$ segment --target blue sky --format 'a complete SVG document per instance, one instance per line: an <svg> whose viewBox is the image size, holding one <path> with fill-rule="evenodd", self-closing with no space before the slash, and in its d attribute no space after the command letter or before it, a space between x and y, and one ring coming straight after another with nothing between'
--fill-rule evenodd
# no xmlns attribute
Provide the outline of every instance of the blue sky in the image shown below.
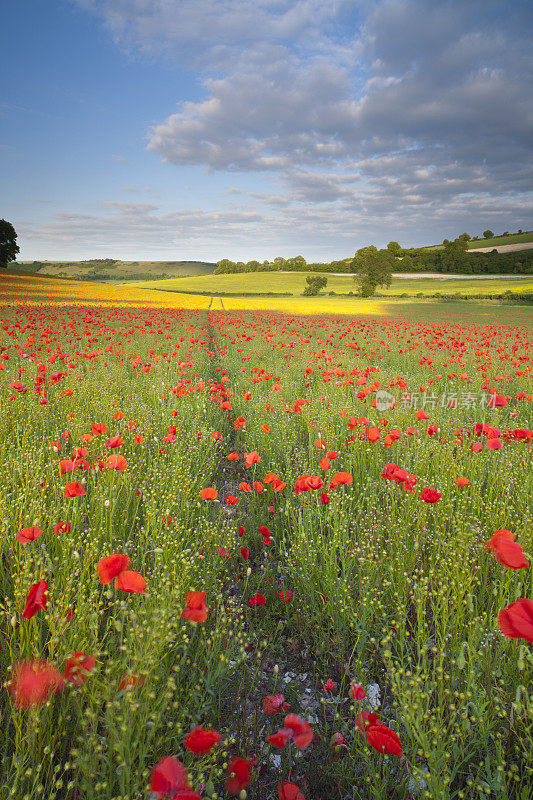
<svg viewBox="0 0 533 800"><path fill-rule="evenodd" d="M23 259L74 259L83 258L244 260L303 254L309 261L346 257L365 244L385 245L391 238L407 245L441 241L465 231L478 236L487 226L498 232L533 228L531 208L533 119L529 33L533 20L530 2L429 0L86 0L18 0L3 9L2 43L3 65L0 110L1 216L15 224Z"/></svg>

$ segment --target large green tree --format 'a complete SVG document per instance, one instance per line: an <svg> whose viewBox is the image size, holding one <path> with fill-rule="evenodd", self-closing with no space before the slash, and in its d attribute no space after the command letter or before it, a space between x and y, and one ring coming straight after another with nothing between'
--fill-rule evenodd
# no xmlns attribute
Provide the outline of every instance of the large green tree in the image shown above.
<svg viewBox="0 0 533 800"><path fill-rule="evenodd" d="M391 251L387 249L378 250L375 246L371 245L357 250L352 261L352 270L355 274L354 279L358 282L362 296L370 296L374 294L378 286L390 286L392 279L392 273L397 263L395 258Z"/></svg>
<svg viewBox="0 0 533 800"><path fill-rule="evenodd" d="M444 246L443 250L440 254L440 261L443 272L462 273L467 273L472 272L472 263L468 253L468 247L467 242L459 238L453 241L448 241Z"/></svg>
<svg viewBox="0 0 533 800"><path fill-rule="evenodd" d="M13 225L4 219L0 219L0 268L7 268L8 263L14 261L20 249L16 242L17 238L17 235Z"/></svg>

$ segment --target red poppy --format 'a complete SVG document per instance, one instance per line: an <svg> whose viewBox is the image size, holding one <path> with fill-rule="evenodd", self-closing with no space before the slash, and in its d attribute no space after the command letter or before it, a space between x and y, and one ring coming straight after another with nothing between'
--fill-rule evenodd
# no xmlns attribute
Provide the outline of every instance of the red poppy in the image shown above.
<svg viewBox="0 0 533 800"><path fill-rule="evenodd" d="M267 715L273 715L281 711L287 711L291 706L286 702L283 694L279 693L275 695L265 697L262 704L263 710Z"/></svg>
<svg viewBox="0 0 533 800"><path fill-rule="evenodd" d="M403 754L402 744L400 739L396 732L384 725L370 724L366 731L367 742L375 749L384 754L391 754L402 758Z"/></svg>
<svg viewBox="0 0 533 800"><path fill-rule="evenodd" d="M352 682L350 685L350 694L354 700L358 701L362 700L366 697L366 693L362 686L358 684Z"/></svg>
<svg viewBox="0 0 533 800"><path fill-rule="evenodd" d="M228 461L234 461L239 460L240 457L239 454L233 451L233 452L228 455L227 458Z"/></svg>
<svg viewBox="0 0 533 800"><path fill-rule="evenodd" d="M98 562L96 567L100 583L104 585L109 583L122 572L128 569L130 562L129 556L125 554L113 554L102 558Z"/></svg>
<svg viewBox="0 0 533 800"><path fill-rule="evenodd" d="M201 490L200 496L202 500L215 500L218 496L218 492L215 488L208 487Z"/></svg>
<svg viewBox="0 0 533 800"><path fill-rule="evenodd" d="M442 494L431 488L427 487L422 490L420 495L420 499L427 503L434 504L438 502L442 495Z"/></svg>
<svg viewBox="0 0 533 800"><path fill-rule="evenodd" d="M243 558L243 559L248 560L249 556L249 549L245 547L242 547L240 551Z"/></svg>
<svg viewBox="0 0 533 800"><path fill-rule="evenodd" d="M233 506L238 504L238 498L230 494L228 494L225 499L225 503L228 505Z"/></svg>
<svg viewBox="0 0 533 800"><path fill-rule="evenodd" d="M57 536L58 535L62 532L66 533L66 534L70 533L71 529L71 524L66 522L57 522L54 528L54 532Z"/></svg>
<svg viewBox="0 0 533 800"><path fill-rule="evenodd" d="M284 590L280 592L279 593L278 595L282 603L290 603L293 597L293 592L290 590Z"/></svg>
<svg viewBox="0 0 533 800"><path fill-rule="evenodd" d="M84 486L80 483L76 482L66 483L65 490L65 497L69 498L87 495Z"/></svg>
<svg viewBox="0 0 533 800"><path fill-rule="evenodd" d="M60 472L60 477L74 470L75 466L73 460L69 459L67 460L62 460L59 462Z"/></svg>
<svg viewBox="0 0 533 800"><path fill-rule="evenodd" d="M331 735L330 744L336 748L341 746L348 745L348 743L344 736L341 733L337 732Z"/></svg>
<svg viewBox="0 0 533 800"><path fill-rule="evenodd" d="M124 444L124 442L119 436L115 436L110 438L109 438L106 444L107 449L111 449L116 448Z"/></svg>
<svg viewBox="0 0 533 800"><path fill-rule="evenodd" d="M306 748L311 742L314 735L310 724L295 714L292 713L287 715L284 721L285 728L291 730L292 734L292 738L296 746L301 749Z"/></svg>
<svg viewBox="0 0 533 800"><path fill-rule="evenodd" d="M112 455L107 457L105 464L105 467L109 469L114 469L121 472L125 472L127 467L127 462L123 455Z"/></svg>
<svg viewBox="0 0 533 800"><path fill-rule="evenodd" d="M283 749L287 741L292 737L292 731L286 728L282 728L273 734L267 737L267 741L271 744L278 749Z"/></svg>
<svg viewBox="0 0 533 800"><path fill-rule="evenodd" d="M65 667L64 675L65 679L75 685L79 686L85 683L90 673L94 669L96 662L96 657L87 655L81 651L76 651L71 658L67 660Z"/></svg>
<svg viewBox="0 0 533 800"><path fill-rule="evenodd" d="M457 486L461 488L471 484L471 481L465 477L459 477L457 480Z"/></svg>
<svg viewBox="0 0 533 800"><path fill-rule="evenodd" d="M502 634L509 638L517 638L526 640L533 643L533 601L524 598L510 604L499 612L498 617L498 625Z"/></svg>
<svg viewBox="0 0 533 800"><path fill-rule="evenodd" d="M232 795L236 795L247 788L251 782L252 767L251 763L248 759L238 758L234 758L229 764L227 768L225 786L227 792Z"/></svg>
<svg viewBox="0 0 533 800"><path fill-rule="evenodd" d="M347 472L337 472L333 477L331 481L330 487L332 488L341 485L349 485L353 484L353 478L351 474Z"/></svg>
<svg viewBox="0 0 533 800"><path fill-rule="evenodd" d="M201 800L200 795L192 791L189 782L187 769L175 757L168 757L162 758L152 770L150 778L150 788L152 792L157 793L167 796L173 800Z"/></svg>
<svg viewBox="0 0 533 800"><path fill-rule="evenodd" d="M499 563L511 569L523 569L529 567L529 563L525 557L523 550L520 544L514 541L515 537L510 531L496 531L491 538L485 544L485 549L493 553Z"/></svg>
<svg viewBox="0 0 533 800"><path fill-rule="evenodd" d="M181 618L185 618L193 622L205 622L209 609L205 602L206 592L191 591L186 596L185 600L186 606L181 614Z"/></svg>
<svg viewBox="0 0 533 800"><path fill-rule="evenodd" d="M98 435L107 433L107 428L105 424L101 423L95 423L94 425L93 423L91 430L93 435L96 436Z"/></svg>
<svg viewBox="0 0 533 800"><path fill-rule="evenodd" d="M370 443L374 443L379 440L381 433L380 429L376 427L370 427L366 432L366 438Z"/></svg>
<svg viewBox="0 0 533 800"><path fill-rule="evenodd" d="M25 606L21 616L26 619L30 619L36 614L39 609L46 611L46 607L48 600L48 585L46 580L41 580L33 584L28 593Z"/></svg>
<svg viewBox="0 0 533 800"><path fill-rule="evenodd" d="M146 594L146 582L142 575L138 572L129 570L124 570L119 573L115 581L115 588L124 592Z"/></svg>
<svg viewBox="0 0 533 800"><path fill-rule="evenodd" d="M249 603L250 607L263 606L266 602L266 598L261 594L257 594L251 597L250 596Z"/></svg>
<svg viewBox="0 0 533 800"><path fill-rule="evenodd" d="M299 788L296 784L289 782L283 782L285 783L278 782L278 796L279 800L305 800L304 795L300 792Z"/></svg>
<svg viewBox="0 0 533 800"><path fill-rule="evenodd" d="M38 538L42 535L43 531L39 527L35 526L31 526L23 529L16 533L16 538L20 543L25 545L30 543Z"/></svg>
<svg viewBox="0 0 533 800"><path fill-rule="evenodd" d="M370 712L364 709L362 709L359 713L356 718L356 724L359 731L362 735L366 735L366 730L370 724L383 725L382 721L378 719L376 714L374 712Z"/></svg>
<svg viewBox="0 0 533 800"><path fill-rule="evenodd" d="M325 492L322 492L320 496L320 497L322 504L326 505L329 504L330 500L330 499L329 495Z"/></svg>
<svg viewBox="0 0 533 800"><path fill-rule="evenodd" d="M245 467L248 468L255 464L260 463L261 459L257 451L253 451L250 453L244 453L245 459Z"/></svg>
<svg viewBox="0 0 533 800"><path fill-rule="evenodd" d="M20 708L26 708L43 704L53 692L60 692L64 685L64 679L54 665L49 662L41 660L27 660L19 663L15 666L13 676L8 688L16 706Z"/></svg>
<svg viewBox="0 0 533 800"><path fill-rule="evenodd" d="M196 754L204 754L208 752L223 739L217 731L197 725L190 731L186 735L183 742L186 749Z"/></svg>
<svg viewBox="0 0 533 800"><path fill-rule="evenodd" d="M331 678L330 678L325 682L324 686L324 690L327 691L333 691L334 687L334 684Z"/></svg>

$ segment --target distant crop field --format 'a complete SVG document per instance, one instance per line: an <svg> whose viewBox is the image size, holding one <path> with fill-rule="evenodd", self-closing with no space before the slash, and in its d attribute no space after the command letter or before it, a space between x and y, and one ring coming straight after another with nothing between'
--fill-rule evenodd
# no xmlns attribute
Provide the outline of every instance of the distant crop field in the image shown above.
<svg viewBox="0 0 533 800"><path fill-rule="evenodd" d="M525 233L506 236L497 236L490 239L480 239L476 241L472 241L468 242L468 250L474 250L479 248L496 247L506 245L523 243L525 244L533 242L533 232L527 232ZM431 250L439 250L444 248L442 244L430 246L424 249Z"/></svg>
<svg viewBox="0 0 533 800"><path fill-rule="evenodd" d="M306 285L306 277L317 273L271 272L260 272L255 274L217 275L209 275L192 278L180 278L168 280L139 282L132 285L137 288L155 288L168 291L213 293L217 292L234 294L247 293L259 294L274 293L296 295L301 295ZM533 291L533 277L512 279L442 279L394 279L389 289L379 289L379 295L396 296L406 293L429 295L439 292L446 294L458 293L465 294L495 294L507 291L518 292ZM357 293L357 287L351 275L328 275L328 284L322 293L322 297L332 290L337 294L347 294L351 291Z"/></svg>
<svg viewBox="0 0 533 800"><path fill-rule="evenodd" d="M468 244L469 249L475 249L481 247L486 247L510 244L533 242L533 232L527 232L522 234L517 234L506 236L498 236L491 239L481 239L477 241L470 241Z"/></svg>

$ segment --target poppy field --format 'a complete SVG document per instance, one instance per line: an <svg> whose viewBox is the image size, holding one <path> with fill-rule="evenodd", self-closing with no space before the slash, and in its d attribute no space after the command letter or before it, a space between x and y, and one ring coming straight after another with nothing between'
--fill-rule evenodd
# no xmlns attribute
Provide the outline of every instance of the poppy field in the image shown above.
<svg viewBox="0 0 533 800"><path fill-rule="evenodd" d="M0 556L0 716L0 800L192 800L229 797L289 800L399 800L403 798L529 800L533 795L533 470L532 326L508 308L500 323L497 308L479 320L445 313L438 317L405 314L304 316L262 311L13 303L3 308L0 343Z"/></svg>

